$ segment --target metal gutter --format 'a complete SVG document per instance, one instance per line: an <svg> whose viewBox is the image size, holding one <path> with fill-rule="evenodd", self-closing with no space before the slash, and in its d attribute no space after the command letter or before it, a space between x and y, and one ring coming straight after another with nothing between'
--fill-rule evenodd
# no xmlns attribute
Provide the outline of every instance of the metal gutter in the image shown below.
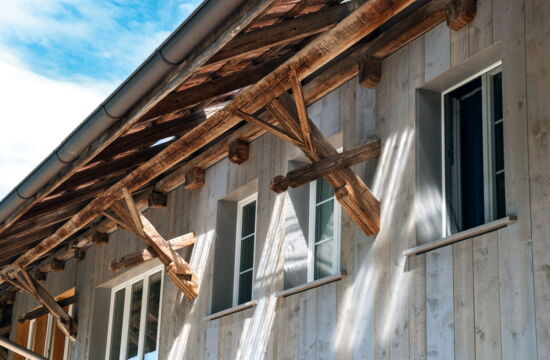
<svg viewBox="0 0 550 360"><path fill-rule="evenodd" d="M88 146L109 128L123 117L131 108L169 73L173 68L182 63L195 47L199 44L246 0L204 0L199 6L125 81L110 95L46 158L9 193L0 201L0 224L15 211L27 200L33 197L69 164L73 162Z"/></svg>

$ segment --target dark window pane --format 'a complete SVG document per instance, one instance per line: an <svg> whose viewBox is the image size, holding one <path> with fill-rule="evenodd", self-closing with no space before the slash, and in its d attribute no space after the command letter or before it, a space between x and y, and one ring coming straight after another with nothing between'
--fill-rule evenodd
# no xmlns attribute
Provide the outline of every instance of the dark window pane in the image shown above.
<svg viewBox="0 0 550 360"><path fill-rule="evenodd" d="M125 289L121 289L115 293L113 310L111 330L111 336L110 353L109 360L119 360L120 354L120 350L122 334L122 327L124 307Z"/></svg>
<svg viewBox="0 0 550 360"><path fill-rule="evenodd" d="M155 360L158 358L157 349L157 338L159 318L159 310L161 294L161 272L151 275L149 279L149 286L147 304L144 349L144 360Z"/></svg>
<svg viewBox="0 0 550 360"><path fill-rule="evenodd" d="M503 118L503 114L502 107L503 109L502 96L502 72L493 77L493 92L494 112L493 110L494 117L494 121L497 121Z"/></svg>
<svg viewBox="0 0 550 360"><path fill-rule="evenodd" d="M334 201L329 201L320 205L316 206L315 229L315 243L316 243L324 239L331 238L333 237L333 225Z"/></svg>
<svg viewBox="0 0 550 360"><path fill-rule="evenodd" d="M505 192L505 180L504 173L499 173L501 174L496 175L496 203L497 211L496 211L498 219L506 216Z"/></svg>
<svg viewBox="0 0 550 360"><path fill-rule="evenodd" d="M239 275L239 289L238 304L242 304L247 302L251 300L252 290L253 271L249 271Z"/></svg>
<svg viewBox="0 0 550 360"><path fill-rule="evenodd" d="M255 201L244 206L242 210L242 231L241 237L244 237L255 232L255 221L256 205Z"/></svg>
<svg viewBox="0 0 550 360"><path fill-rule="evenodd" d="M504 170L504 160L503 137L503 121L494 126L494 141L495 163L495 171Z"/></svg>
<svg viewBox="0 0 550 360"><path fill-rule="evenodd" d="M143 281L140 281L132 285L132 290L130 304L130 315L128 321L128 335L127 339L128 343L127 348L127 359L137 359L139 343L139 335L141 315L141 310L143 287Z"/></svg>
<svg viewBox="0 0 550 360"><path fill-rule="evenodd" d="M315 252L314 275L314 280L322 278L327 276L332 275L333 245L334 241L331 239L319 244L315 246Z"/></svg>
<svg viewBox="0 0 550 360"><path fill-rule="evenodd" d="M333 196L333 189L331 185L323 178L320 179L316 181L316 203L318 203L327 199L328 199Z"/></svg>
<svg viewBox="0 0 550 360"><path fill-rule="evenodd" d="M450 110L447 114L448 120L445 127L453 132L447 134L451 139L456 138L456 142L446 141L447 144L451 143L455 147L451 152L456 162L447 162L447 172L450 185L447 192L451 195L449 207L450 220L453 230L462 231L485 223L484 206L484 150L482 104L481 77L473 80L447 95L446 103L450 106Z"/></svg>
<svg viewBox="0 0 550 360"><path fill-rule="evenodd" d="M253 235L241 240L241 245L240 268L241 272L245 270L249 269L253 267L254 247L254 241L255 237Z"/></svg>

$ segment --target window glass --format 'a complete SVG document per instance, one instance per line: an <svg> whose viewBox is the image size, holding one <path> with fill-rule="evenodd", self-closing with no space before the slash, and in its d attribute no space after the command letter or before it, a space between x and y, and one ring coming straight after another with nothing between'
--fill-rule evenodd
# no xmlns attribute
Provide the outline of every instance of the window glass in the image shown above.
<svg viewBox="0 0 550 360"><path fill-rule="evenodd" d="M152 360L158 358L157 342L159 325L162 281L162 271L157 270L147 272L135 279L122 285L120 289L115 289L112 296L111 313L111 321L109 334L108 360L114 360L120 359L129 360L139 359Z"/></svg>
<svg viewBox="0 0 550 360"><path fill-rule="evenodd" d="M132 288L130 304L130 315L128 319L127 351L127 359L137 359L138 352L139 346L139 337L141 314L142 297L143 289L143 281L140 281L132 285Z"/></svg>
<svg viewBox="0 0 550 360"><path fill-rule="evenodd" d="M110 360L118 360L120 356L120 351L122 335L122 328L124 307L125 289L121 289L115 293L114 302L112 322L111 329L111 335Z"/></svg>
<svg viewBox="0 0 550 360"><path fill-rule="evenodd" d="M316 181L315 200L314 210L315 214L314 221L313 262L313 280L319 279L334 274L335 248L334 232L335 204L332 186L326 180L322 178Z"/></svg>
<svg viewBox="0 0 550 360"><path fill-rule="evenodd" d="M157 338L159 321L159 313L161 294L161 271L150 276L149 281L149 289L148 293L145 334L144 349L144 360L153 360L157 359Z"/></svg>
<svg viewBox="0 0 550 360"><path fill-rule="evenodd" d="M239 266L238 268L239 272L237 275L236 273L238 286L237 304L241 304L250 301L252 296L253 274L254 247L255 237L256 207L256 201L253 200L248 203L241 205L240 211L241 217L241 223L240 234L238 234L239 247L240 249L238 261Z"/></svg>
<svg viewBox="0 0 550 360"><path fill-rule="evenodd" d="M494 150L495 164L494 168L495 174L495 191L496 213L496 218L501 218L506 216L505 194L504 157L503 119L502 102L502 73L498 73L492 77L493 101L494 138Z"/></svg>

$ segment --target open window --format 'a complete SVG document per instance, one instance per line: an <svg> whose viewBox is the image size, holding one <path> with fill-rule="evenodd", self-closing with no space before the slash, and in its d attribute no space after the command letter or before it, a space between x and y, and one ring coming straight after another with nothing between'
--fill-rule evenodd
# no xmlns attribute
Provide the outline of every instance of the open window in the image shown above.
<svg viewBox="0 0 550 360"><path fill-rule="evenodd" d="M466 230L506 216L505 194L502 98L502 74L499 66L453 87L442 94L444 115L443 136L444 191L445 203L444 229L447 235Z"/></svg>
<svg viewBox="0 0 550 360"><path fill-rule="evenodd" d="M494 52L466 64L431 81L417 92L417 131L416 218L416 236L418 244L425 244L475 228L482 229L484 225L492 223L507 216L505 189L504 121L502 87L502 73L500 63L496 58L499 52ZM485 69L477 72L473 69Z"/></svg>
<svg viewBox="0 0 550 360"><path fill-rule="evenodd" d="M109 327L107 337L107 349L105 357L108 360L131 359L147 360L158 359L158 343L163 272L162 268L155 268L112 289L110 305Z"/></svg>

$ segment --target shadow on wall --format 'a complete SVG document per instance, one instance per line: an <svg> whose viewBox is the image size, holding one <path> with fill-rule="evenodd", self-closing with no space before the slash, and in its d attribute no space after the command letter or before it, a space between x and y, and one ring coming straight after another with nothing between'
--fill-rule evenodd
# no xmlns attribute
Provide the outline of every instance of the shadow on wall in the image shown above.
<svg viewBox="0 0 550 360"><path fill-rule="evenodd" d="M389 344L394 335L398 335L399 331L406 331L408 319L402 324L398 322L408 310L408 303L406 299L410 284L406 261L399 247L394 249L389 245L414 237L414 217L411 211L412 203L409 192L411 177L410 171L414 134L413 130L406 130L399 133L393 133L385 140L375 173L372 188L373 192L381 201L381 230L376 236L366 237L345 214L346 219L352 226L348 228L349 236L355 239L353 245L353 269L349 275L352 279L352 285L348 286L342 297L334 346L337 353L348 353L362 357L366 355L370 358L374 356L376 343ZM403 226L392 226L395 223ZM360 306L356 305L361 298Z"/></svg>

